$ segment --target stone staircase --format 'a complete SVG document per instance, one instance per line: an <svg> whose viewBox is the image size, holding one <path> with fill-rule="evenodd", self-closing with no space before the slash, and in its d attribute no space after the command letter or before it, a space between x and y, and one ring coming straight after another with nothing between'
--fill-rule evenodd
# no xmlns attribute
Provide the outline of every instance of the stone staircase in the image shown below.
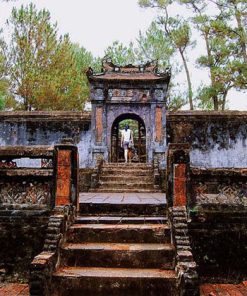
<svg viewBox="0 0 247 296"><path fill-rule="evenodd" d="M99 178L99 187L94 189L89 190L92 192L128 192L130 193L135 192L149 193L154 192L161 192L160 187L154 184L154 174L152 165L148 164L140 163L104 163Z"/></svg>
<svg viewBox="0 0 247 296"><path fill-rule="evenodd" d="M65 243L61 246L60 255L60 264L53 276L52 281L52 296L107 295L153 295L172 296L176 295L176 275L174 270L175 260L175 250L171 240L171 233L166 214L166 205L162 204L157 205L143 204L139 205L123 204L98 204L89 208L87 203L80 203L79 213L73 225L68 229Z"/></svg>

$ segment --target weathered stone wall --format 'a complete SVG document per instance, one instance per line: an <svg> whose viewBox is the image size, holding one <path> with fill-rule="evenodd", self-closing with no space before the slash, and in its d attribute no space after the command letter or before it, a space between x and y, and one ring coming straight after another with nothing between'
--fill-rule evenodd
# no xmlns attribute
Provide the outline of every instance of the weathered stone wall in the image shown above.
<svg viewBox="0 0 247 296"><path fill-rule="evenodd" d="M183 143L187 142L191 144L190 160L192 165L199 167L229 167L242 168L247 167L247 141L247 112L230 111L222 112L216 112L212 111L208 112L190 111L180 111L182 112L168 113L167 118L167 139L168 143Z"/></svg>
<svg viewBox="0 0 247 296"><path fill-rule="evenodd" d="M203 167L247 167L247 151L246 147L247 129L247 112L228 111L224 112L216 112L183 111L174 113L168 112L165 120L167 127L167 143L182 143L187 142L191 144L192 149L190 155L192 165ZM91 134L95 132L95 126L91 130L91 113L73 112L0 112L0 146L13 145L50 145L60 142L61 138L66 137L72 137L77 145L79 150L81 168L91 166L92 155ZM147 142L151 141L153 133L147 130ZM109 139L110 131L110 126L107 131L106 124L103 128ZM29 160L25 162L30 164Z"/></svg>
<svg viewBox="0 0 247 296"><path fill-rule="evenodd" d="M220 205L209 208L200 207L192 209L190 215L191 221L189 225L189 231L194 258L198 266L198 271L201 282L232 282L237 283L247 279L247 271L246 267L247 263L247 251L246 247L247 243L247 211L241 205L237 206L228 207L225 205L218 206Z"/></svg>
<svg viewBox="0 0 247 296"><path fill-rule="evenodd" d="M0 257L0 277L2 280L13 281L27 282L29 277L29 266L34 257L42 251L49 215L49 210L32 210L29 207L29 210L20 210L15 209L9 210L0 210L0 244L1 248Z"/></svg>
<svg viewBox="0 0 247 296"><path fill-rule="evenodd" d="M195 255L195 259L199 267L199 274L202 282L240 282L247 278L247 271L246 267L247 261L247 251L246 247L247 239L247 228L246 224L247 218L247 186L246 181L247 173L247 169L203 169L192 167L189 172L190 180L189 210L190 212L190 232L193 250L193 254Z"/></svg>
<svg viewBox="0 0 247 296"><path fill-rule="evenodd" d="M59 143L62 138L72 138L78 147L80 157L79 162L80 167L86 167L90 165L90 144L91 140L90 121L90 113L74 112L0 112L0 146L34 145L53 145ZM22 164L32 165L32 162L28 159L25 161L22 160Z"/></svg>

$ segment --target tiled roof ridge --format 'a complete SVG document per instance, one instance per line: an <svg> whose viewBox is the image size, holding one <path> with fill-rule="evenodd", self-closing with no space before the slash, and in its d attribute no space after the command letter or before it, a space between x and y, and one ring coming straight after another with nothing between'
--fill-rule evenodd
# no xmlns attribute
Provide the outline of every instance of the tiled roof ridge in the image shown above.
<svg viewBox="0 0 247 296"><path fill-rule="evenodd" d="M158 60L149 61L144 64L137 65L129 64L123 66L117 65L112 62L111 58L105 57L102 61L102 66L101 73L94 73L93 69L89 68L87 72L88 77L92 76L97 77L108 76L117 75L122 76L131 74L139 76L144 75L148 75L153 77L157 77L170 76L170 68L166 68L165 71L160 72L159 70L158 72Z"/></svg>

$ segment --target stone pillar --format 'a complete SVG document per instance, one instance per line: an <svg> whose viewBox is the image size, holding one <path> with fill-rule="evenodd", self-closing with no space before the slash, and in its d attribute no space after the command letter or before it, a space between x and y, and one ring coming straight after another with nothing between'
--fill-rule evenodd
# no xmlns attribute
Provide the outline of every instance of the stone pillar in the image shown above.
<svg viewBox="0 0 247 296"><path fill-rule="evenodd" d="M167 159L167 173L166 186L167 190L166 193L168 205L169 207L176 206L185 206L188 204L189 190L189 167L190 163L189 152L189 144L185 143L179 143L177 144L169 144L168 148Z"/></svg>
<svg viewBox="0 0 247 296"><path fill-rule="evenodd" d="M55 146L55 202L55 206L59 206L68 205L72 204L77 207L78 205L78 185L79 167L79 163L78 150L76 146L67 141L63 141L63 143Z"/></svg>
<svg viewBox="0 0 247 296"><path fill-rule="evenodd" d="M167 148L166 145L166 111L164 103L159 103L155 105L155 111L154 124L155 128L154 133L154 153L153 157L154 161L158 162L160 168L165 168L166 164L166 159L165 157Z"/></svg>
<svg viewBox="0 0 247 296"><path fill-rule="evenodd" d="M181 163L179 164L174 164L173 167L173 206L186 206L187 202L186 178L186 165L185 163Z"/></svg>

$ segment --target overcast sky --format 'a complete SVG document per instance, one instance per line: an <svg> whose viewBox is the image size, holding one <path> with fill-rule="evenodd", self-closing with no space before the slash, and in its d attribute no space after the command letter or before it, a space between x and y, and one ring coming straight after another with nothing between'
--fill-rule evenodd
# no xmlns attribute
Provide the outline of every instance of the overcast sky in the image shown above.
<svg viewBox="0 0 247 296"><path fill-rule="evenodd" d="M146 30L155 16L155 12L149 9L143 9L139 7L136 0L72 0L68 1L64 0L32 0L38 8L45 8L49 10L53 21L58 23L59 32L62 34L69 33L71 40L83 46L90 51L96 56L103 56L105 48L115 40L119 40L127 45L130 41L134 41L140 30ZM247 93L241 93L232 91L229 96L229 108L237 110L247 110ZM4 23L9 16L13 6L18 6L32 2L28 0L19 0L7 3L3 2L0 3L0 27L4 27ZM192 61L190 65L194 83L198 87L201 81L207 79L207 74L203 71L195 68ZM181 84L185 81L184 73L180 78ZM195 36L197 40L199 37Z"/></svg>

